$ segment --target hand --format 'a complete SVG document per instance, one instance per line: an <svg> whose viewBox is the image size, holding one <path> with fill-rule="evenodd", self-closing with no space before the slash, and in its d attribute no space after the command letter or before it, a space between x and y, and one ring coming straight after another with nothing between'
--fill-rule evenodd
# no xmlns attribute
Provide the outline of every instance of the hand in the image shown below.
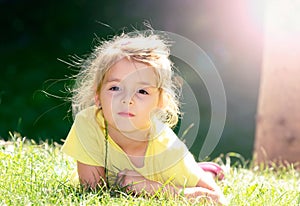
<svg viewBox="0 0 300 206"><path fill-rule="evenodd" d="M132 191L131 192L139 193L143 190L146 190L147 184L150 180L148 180L143 176L139 173L133 170L128 170L126 169L118 173L117 177L117 181L118 185L122 187L126 187L126 191L128 192Z"/></svg>
<svg viewBox="0 0 300 206"><path fill-rule="evenodd" d="M179 192L184 194L185 197L191 201L201 201L203 200L204 202L209 201L216 204L217 205L228 205L228 203L225 197L220 189L215 190L215 191L200 187L191 187L189 188L182 188Z"/></svg>

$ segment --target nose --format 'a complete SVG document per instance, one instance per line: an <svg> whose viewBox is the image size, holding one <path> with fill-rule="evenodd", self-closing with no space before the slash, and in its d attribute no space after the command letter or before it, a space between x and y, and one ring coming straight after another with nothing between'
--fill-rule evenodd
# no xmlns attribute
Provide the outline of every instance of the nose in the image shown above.
<svg viewBox="0 0 300 206"><path fill-rule="evenodd" d="M133 103L133 98L132 100L133 96L131 94L128 94L124 95L124 96L121 101L124 105L125 104L132 105Z"/></svg>
<svg viewBox="0 0 300 206"><path fill-rule="evenodd" d="M127 104L132 105L133 103L134 102L130 99L123 99L122 102L122 104Z"/></svg>

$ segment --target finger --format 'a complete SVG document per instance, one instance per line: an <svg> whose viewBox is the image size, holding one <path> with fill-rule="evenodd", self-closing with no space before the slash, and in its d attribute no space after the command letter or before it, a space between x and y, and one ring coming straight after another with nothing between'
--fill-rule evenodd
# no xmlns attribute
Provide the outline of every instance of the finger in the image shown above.
<svg viewBox="0 0 300 206"><path fill-rule="evenodd" d="M119 185L123 185L125 177L125 175L121 173L118 173L116 180L116 184Z"/></svg>
<svg viewBox="0 0 300 206"><path fill-rule="evenodd" d="M119 177L126 175L128 171L127 169L121 171L116 175Z"/></svg>

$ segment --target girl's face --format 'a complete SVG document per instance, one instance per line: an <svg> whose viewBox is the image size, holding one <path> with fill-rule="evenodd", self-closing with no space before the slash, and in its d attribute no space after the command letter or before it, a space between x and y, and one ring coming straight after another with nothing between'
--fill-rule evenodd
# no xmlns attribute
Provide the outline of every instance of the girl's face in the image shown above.
<svg viewBox="0 0 300 206"><path fill-rule="evenodd" d="M153 69L149 65L139 62L123 58L111 67L105 75L100 92L100 103L102 107L103 113L109 128L111 127L125 134L137 131L146 130L150 128L150 119L151 115L160 105L160 90L156 87L157 83L157 77Z"/></svg>

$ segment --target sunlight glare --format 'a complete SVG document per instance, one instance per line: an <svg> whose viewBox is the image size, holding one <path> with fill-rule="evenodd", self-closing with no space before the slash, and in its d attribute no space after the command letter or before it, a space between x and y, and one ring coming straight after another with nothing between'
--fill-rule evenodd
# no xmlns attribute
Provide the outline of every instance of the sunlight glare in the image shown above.
<svg viewBox="0 0 300 206"><path fill-rule="evenodd" d="M295 32L299 32L300 30L300 1L298 0L267 0L266 9L266 26L268 31L271 32L288 33Z"/></svg>

